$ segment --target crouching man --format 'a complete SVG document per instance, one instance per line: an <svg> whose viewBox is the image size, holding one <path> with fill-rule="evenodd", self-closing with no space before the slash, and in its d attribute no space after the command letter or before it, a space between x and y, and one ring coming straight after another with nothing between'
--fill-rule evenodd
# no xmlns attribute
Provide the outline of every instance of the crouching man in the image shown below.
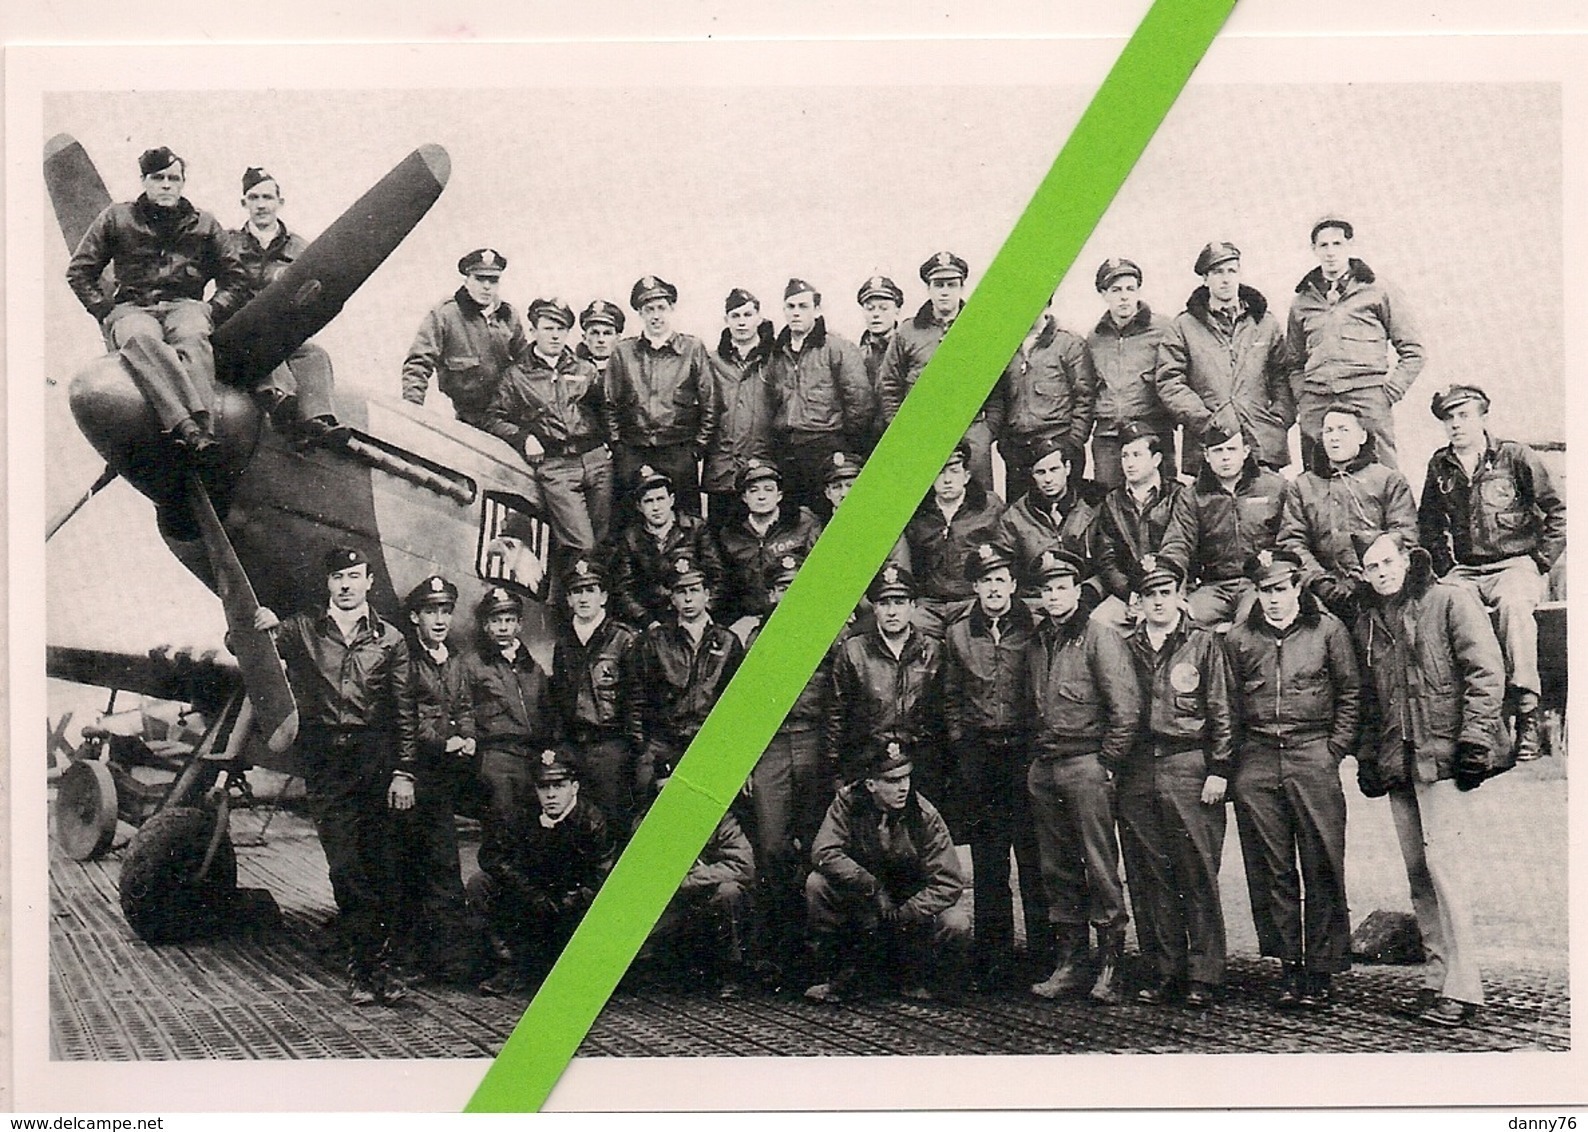
<svg viewBox="0 0 1588 1132"><path fill-rule="evenodd" d="M911 758L896 740L874 745L862 780L839 790L816 836L812 853L813 870L806 880L806 906L815 969L834 973L804 991L810 1001L837 1003L853 996L860 980L859 961L875 966L868 974L890 976L905 997L926 1002L936 997L928 985L934 964L946 983L963 968L963 956L970 939L969 917L957 903L965 885L947 826L932 803L911 790Z"/></svg>
<svg viewBox="0 0 1588 1132"><path fill-rule="evenodd" d="M1423 1022L1449 1027L1466 1025L1483 1001L1466 860L1478 835L1467 792L1494 771L1504 687L1504 666L1499 642L1477 597L1463 585L1434 581L1429 553L1388 532L1360 548L1364 574L1373 591L1356 623L1357 652L1365 673L1363 742L1358 754L1358 780L1369 798L1388 794L1420 931L1429 956L1422 990L1404 1008Z"/></svg>
<svg viewBox="0 0 1588 1132"><path fill-rule="evenodd" d="M604 817L592 803L581 798L574 759L560 746L540 751L532 760L533 796L510 823L484 823L478 859L481 871L466 886L471 909L487 924L491 947L501 966L479 989L484 995L518 995L528 993L542 979L572 934L613 864L612 840Z"/></svg>
<svg viewBox="0 0 1588 1132"><path fill-rule="evenodd" d="M743 995L756 870L755 857L750 841L730 809L719 821L652 930L646 948L666 959L687 961L711 982L720 1000L733 1000ZM657 777L656 796L666 784L668 777ZM635 821L635 830L648 812L648 807Z"/></svg>

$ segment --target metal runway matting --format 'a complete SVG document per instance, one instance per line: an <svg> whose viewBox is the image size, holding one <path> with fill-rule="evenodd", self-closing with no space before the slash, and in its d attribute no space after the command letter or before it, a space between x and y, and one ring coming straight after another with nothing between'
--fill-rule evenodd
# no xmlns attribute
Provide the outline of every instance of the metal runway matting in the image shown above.
<svg viewBox="0 0 1588 1132"><path fill-rule="evenodd" d="M135 938L122 918L115 889L122 850L83 864L55 850L51 858L50 981L52 1058L73 1060L379 1058L494 1057L521 1015L526 998L495 999L451 988L419 987L395 1007L356 1008L347 1002L340 967L328 957L323 924L334 912L324 860L310 823L291 812L277 814L262 845L250 845L261 818L245 811L234 815L241 885L270 888L283 912L281 928L199 944L152 947ZM954 1005L878 998L834 1008L803 1001L797 988L727 1003L665 983L624 984L579 1051L597 1057L1150 1053L1255 1053L1568 1050L1571 1042L1566 972L1526 966L1484 970L1489 1001L1474 1027L1444 1031L1396 1014L1395 1001L1417 989L1418 968L1361 966L1335 980L1338 1003L1325 1013L1282 1013L1266 1005L1275 966L1248 954L1233 956L1226 996L1211 1012L1133 1005L1095 1009L1079 1001L1050 1003L1019 992L968 996Z"/></svg>

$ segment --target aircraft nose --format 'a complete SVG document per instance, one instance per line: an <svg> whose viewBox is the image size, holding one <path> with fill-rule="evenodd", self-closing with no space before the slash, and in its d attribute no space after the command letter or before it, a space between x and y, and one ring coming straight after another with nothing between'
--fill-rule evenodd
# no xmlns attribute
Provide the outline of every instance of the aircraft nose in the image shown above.
<svg viewBox="0 0 1588 1132"><path fill-rule="evenodd" d="M421 146L415 151L428 168L438 184L445 186L450 176L450 158L446 150L438 144L428 143Z"/></svg>

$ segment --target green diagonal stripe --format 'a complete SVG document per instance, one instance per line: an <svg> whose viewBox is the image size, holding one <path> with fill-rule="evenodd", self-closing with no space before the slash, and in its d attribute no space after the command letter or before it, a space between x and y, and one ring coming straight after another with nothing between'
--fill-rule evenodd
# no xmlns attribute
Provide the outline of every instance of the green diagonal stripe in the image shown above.
<svg viewBox="0 0 1588 1132"><path fill-rule="evenodd" d="M1233 7L1236 0L1156 0L1082 117L1022 216L942 343L748 656L593 903L572 939L465 1109L472 1112L537 1110L544 1102L695 858L833 639L1050 295L1072 263Z"/></svg>

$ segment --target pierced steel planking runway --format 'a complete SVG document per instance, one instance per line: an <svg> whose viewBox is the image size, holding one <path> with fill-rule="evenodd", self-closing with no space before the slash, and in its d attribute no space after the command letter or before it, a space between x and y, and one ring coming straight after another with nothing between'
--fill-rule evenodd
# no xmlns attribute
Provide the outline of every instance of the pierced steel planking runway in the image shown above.
<svg viewBox="0 0 1588 1132"><path fill-rule="evenodd" d="M324 954L320 925L333 909L322 853L307 820L287 812L276 815L264 845L250 845L262 824L258 812L234 814L241 885L269 887L284 914L282 929L198 945L151 947L132 936L120 913L116 890L120 850L92 864L75 862L56 851L51 860L50 980L52 1057L72 1060L370 1058L493 1057L524 1010L525 999L491 999L447 988L419 988L397 1007L356 1008L346 1003L340 970ZM1107 1009L1038 1000L1027 995L971 996L954 1006L878 999L838 1008L813 1005L788 992L730 1003L661 986L620 990L580 1050L586 1056L772 1056L1132 1052L1388 1052L1570 1049L1569 997L1565 973L1533 968L1485 970L1488 1003L1477 1026L1449 1032L1396 1015L1393 1002L1417 987L1417 969L1362 966L1337 979L1338 1005L1322 1014L1279 1013L1264 1004L1273 967L1249 955L1232 958L1227 998L1211 1013L1130 1005Z"/></svg>

